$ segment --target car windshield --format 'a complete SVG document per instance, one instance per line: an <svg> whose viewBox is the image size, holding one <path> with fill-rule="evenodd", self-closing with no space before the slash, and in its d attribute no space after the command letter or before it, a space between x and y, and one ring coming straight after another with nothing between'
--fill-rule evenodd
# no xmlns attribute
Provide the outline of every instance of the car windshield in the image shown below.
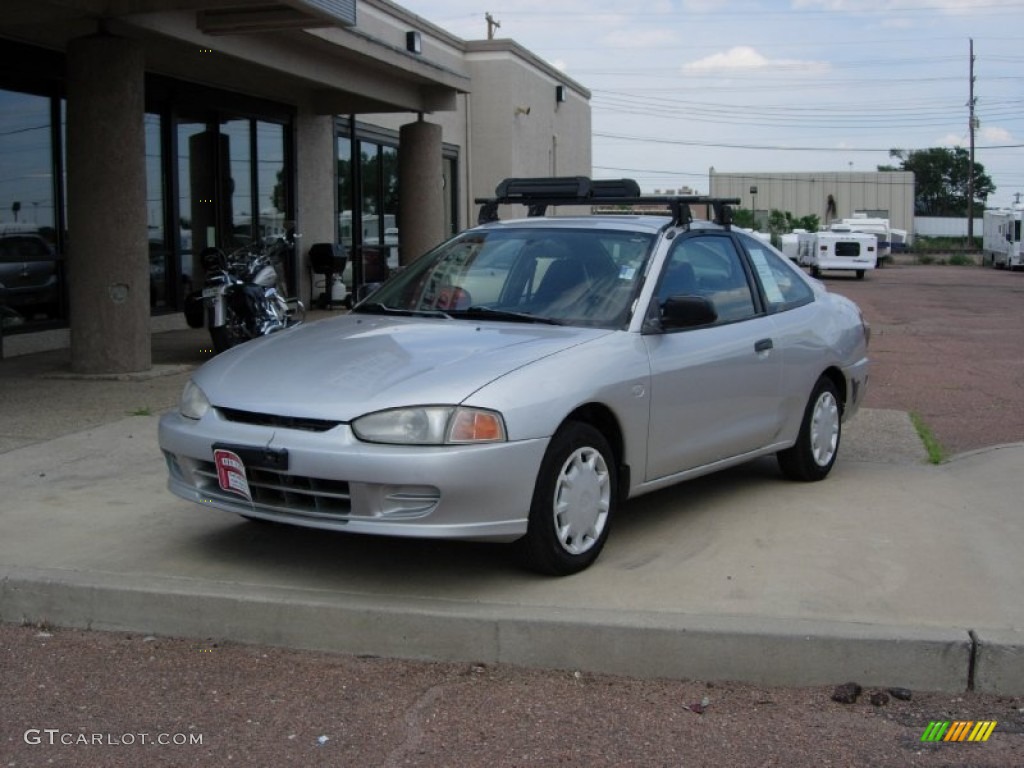
<svg viewBox="0 0 1024 768"><path fill-rule="evenodd" d="M357 312L399 314L476 319L485 318L518 322L533 322L613 328L621 327L628 318L654 238L654 234L616 230L544 228L539 227L468 231L415 261L355 308Z"/></svg>

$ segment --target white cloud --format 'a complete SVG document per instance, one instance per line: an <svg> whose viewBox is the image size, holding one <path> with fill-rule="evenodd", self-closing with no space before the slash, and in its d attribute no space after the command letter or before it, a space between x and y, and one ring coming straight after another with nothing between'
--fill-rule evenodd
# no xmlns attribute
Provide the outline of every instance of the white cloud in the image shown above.
<svg viewBox="0 0 1024 768"><path fill-rule="evenodd" d="M995 126L989 127L982 126L979 132L981 139L987 143L1000 144L1013 143L1014 139L1013 134L1009 131L1003 128Z"/></svg>
<svg viewBox="0 0 1024 768"><path fill-rule="evenodd" d="M827 62L792 59L769 59L750 46L738 46L725 51L683 65L683 72L736 71L778 71L782 70L803 73L819 73L828 71L830 67Z"/></svg>
<svg viewBox="0 0 1024 768"><path fill-rule="evenodd" d="M982 126L976 133L975 138L976 144L1003 144L1014 143L1014 138L1011 132L1003 128L995 126L987 127ZM970 142L970 136L950 133L935 141L940 146L960 146L967 147Z"/></svg>

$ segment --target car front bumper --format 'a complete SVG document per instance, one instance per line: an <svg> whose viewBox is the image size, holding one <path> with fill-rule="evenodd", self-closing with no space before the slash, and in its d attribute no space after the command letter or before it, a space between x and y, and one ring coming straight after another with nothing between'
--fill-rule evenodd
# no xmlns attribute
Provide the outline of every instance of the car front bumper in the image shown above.
<svg viewBox="0 0 1024 768"><path fill-rule="evenodd" d="M320 529L393 536L496 541L512 541L525 534L535 481L548 441L544 439L489 444L428 447L367 444L356 439L346 424L320 432L236 423L224 418L213 408L199 422L172 412L160 418L159 442L169 469L168 490L194 503L250 517ZM250 498L222 489L214 459L214 445L287 454L287 468L246 467Z"/></svg>

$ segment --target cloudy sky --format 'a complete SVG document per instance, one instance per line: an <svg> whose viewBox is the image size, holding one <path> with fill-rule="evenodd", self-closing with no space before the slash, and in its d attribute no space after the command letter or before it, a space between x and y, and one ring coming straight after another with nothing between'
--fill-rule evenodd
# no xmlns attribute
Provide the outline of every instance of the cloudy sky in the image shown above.
<svg viewBox="0 0 1024 768"><path fill-rule="evenodd" d="M402 6L463 39L484 39L488 10L501 25L495 36L517 41L592 91L594 177L636 177L645 191L688 186L706 193L709 166L721 172L868 171L891 162L889 150L969 145L970 39L974 41L976 156L998 188L988 205L1009 205L1017 192L1024 202L1024 0L649 0L641 4L607 0L493 0L398 0Z"/></svg>

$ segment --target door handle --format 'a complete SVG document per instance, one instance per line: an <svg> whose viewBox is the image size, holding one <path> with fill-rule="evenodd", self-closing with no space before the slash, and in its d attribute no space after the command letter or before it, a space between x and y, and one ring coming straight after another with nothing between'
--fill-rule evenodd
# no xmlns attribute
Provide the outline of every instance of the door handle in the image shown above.
<svg viewBox="0 0 1024 768"><path fill-rule="evenodd" d="M755 343L755 352L759 353L768 351L773 349L773 343L772 339L769 338L760 340Z"/></svg>

